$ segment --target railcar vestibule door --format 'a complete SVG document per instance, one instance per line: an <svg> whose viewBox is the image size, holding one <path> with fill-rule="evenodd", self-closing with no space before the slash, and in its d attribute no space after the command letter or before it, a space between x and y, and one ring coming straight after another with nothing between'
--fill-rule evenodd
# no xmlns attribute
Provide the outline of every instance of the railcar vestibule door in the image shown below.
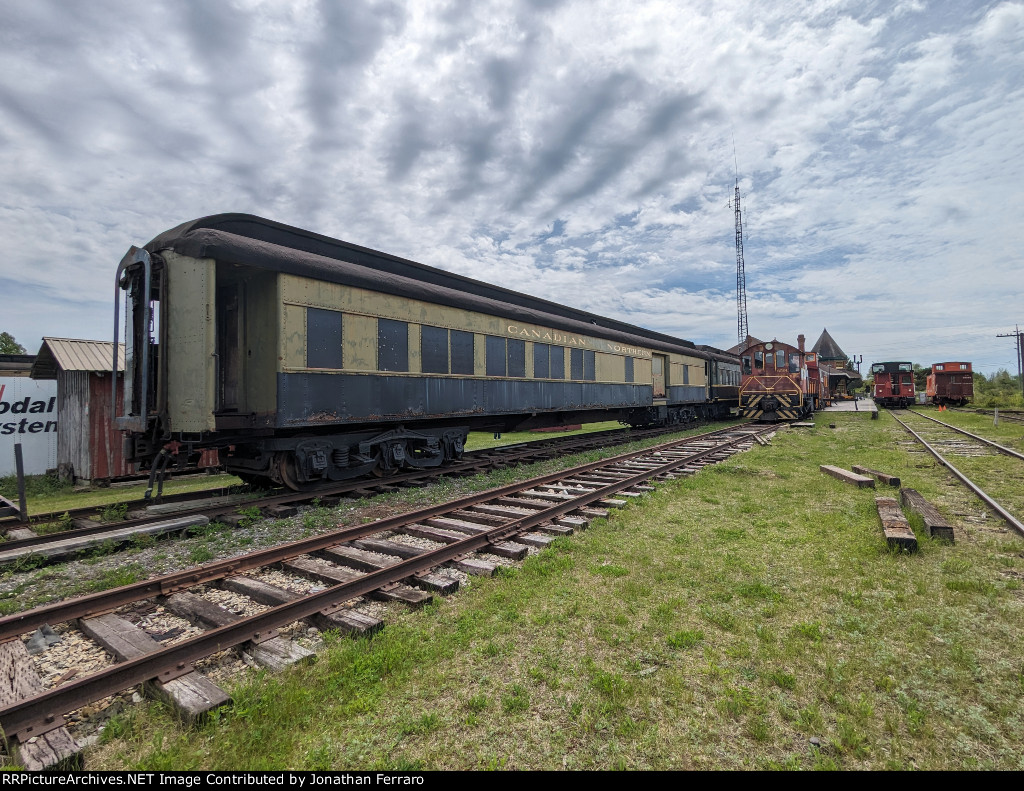
<svg viewBox="0 0 1024 791"><path fill-rule="evenodd" d="M243 326L239 290L245 287L240 284L218 284L218 288L221 292L217 321L218 382L218 411L237 411L239 407L239 388L241 381L241 363L240 350L243 344L242 338Z"/></svg>
<svg viewBox="0 0 1024 791"><path fill-rule="evenodd" d="M667 361L665 355L654 354L652 362L653 380L653 398L666 398L666 379Z"/></svg>

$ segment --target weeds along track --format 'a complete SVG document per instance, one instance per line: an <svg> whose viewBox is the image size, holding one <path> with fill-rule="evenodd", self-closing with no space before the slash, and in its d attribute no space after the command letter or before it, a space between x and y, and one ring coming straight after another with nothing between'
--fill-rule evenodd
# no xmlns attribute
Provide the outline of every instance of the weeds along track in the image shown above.
<svg viewBox="0 0 1024 791"><path fill-rule="evenodd" d="M998 412L999 419L1017 423L1024 423L1024 412L1017 410L1004 410L1000 409ZM952 411L973 414L978 414L990 417L994 417L997 410L978 408L950 408Z"/></svg>
<svg viewBox="0 0 1024 791"><path fill-rule="evenodd" d="M198 669L219 653L239 650L255 663L275 668L305 659L312 652L282 635L307 628L366 634L382 627L381 620L362 605L374 598L419 605L456 590L466 574L491 576L500 564L514 562L572 532L651 489L648 482L684 476L749 447L779 427L744 425L677 440L385 519L206 564L118 588L24 611L0 619L0 662L6 670L7 685L0 685L0 725L26 766L48 765L32 753L45 745L46 756L74 749L63 716L139 684L192 718L227 701L227 695ZM45 687L25 645L54 633L54 626L66 642L90 643L93 656L103 656L99 669L81 678L68 671ZM141 626L139 616L159 610L182 619L176 629L164 619L156 636Z"/></svg>
<svg viewBox="0 0 1024 791"><path fill-rule="evenodd" d="M333 506L346 497L361 498L434 483L441 477L467 476L520 464L527 464L599 448L604 448L678 431L676 427L641 430L616 429L562 438L551 438L468 453L457 464L405 473L388 477L345 481L304 492L280 490L269 493L247 492L221 487L204 492L170 495L159 500L136 500L111 506L89 507L59 515L47 514L33 518L33 523L60 521L64 529L33 535L25 534L16 518L0 519L0 531L11 531L7 540L0 545L0 567L20 563L31 557L34 563L57 562L94 549L128 544L138 536L156 536L176 534L219 520L235 524L242 518L251 518L258 511L269 516L286 516L300 505L316 502ZM238 510L243 508L248 516L239 517Z"/></svg>
<svg viewBox="0 0 1024 791"><path fill-rule="evenodd" d="M898 410L890 413L939 463L971 490L1018 534L1024 537L1024 525L1015 514L1024 515L1024 454L962 429L916 411ZM957 456L957 467L945 456Z"/></svg>

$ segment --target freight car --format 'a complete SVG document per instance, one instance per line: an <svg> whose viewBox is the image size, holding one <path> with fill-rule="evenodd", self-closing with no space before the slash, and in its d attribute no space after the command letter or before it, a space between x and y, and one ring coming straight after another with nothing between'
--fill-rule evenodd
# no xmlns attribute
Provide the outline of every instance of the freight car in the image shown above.
<svg viewBox="0 0 1024 791"><path fill-rule="evenodd" d="M611 419L632 425L671 424L726 416L735 403L740 361L720 351L429 267L415 262L250 215L224 214L188 222L128 251L117 270L117 305L124 290L126 359L124 410L116 419L125 436L127 457L148 468L171 452L188 457L205 448L218 448L226 468L248 480L268 480L297 489L367 474L388 475L401 468L434 467L461 456L469 429L507 430ZM115 337L121 320L115 310Z"/></svg>
<svg viewBox="0 0 1024 791"><path fill-rule="evenodd" d="M871 371L874 378L873 397L876 404L885 407L904 408L915 401L915 386L912 362L884 362L872 364Z"/></svg>
<svg viewBox="0 0 1024 791"><path fill-rule="evenodd" d="M973 398L973 375L971 362L946 362L933 364L929 375L926 380L926 394L930 402L936 405L951 405L964 406Z"/></svg>
<svg viewBox="0 0 1024 791"><path fill-rule="evenodd" d="M780 420L793 420L808 416L823 404L821 382L816 353L805 351L804 335L799 335L797 347L774 340L751 344L741 351L741 382L739 390L739 416L765 422L776 422Z"/></svg>

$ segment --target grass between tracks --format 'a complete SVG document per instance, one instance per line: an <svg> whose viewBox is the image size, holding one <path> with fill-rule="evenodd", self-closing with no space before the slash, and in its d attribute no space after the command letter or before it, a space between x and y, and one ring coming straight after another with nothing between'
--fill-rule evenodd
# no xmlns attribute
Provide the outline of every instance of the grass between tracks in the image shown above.
<svg viewBox="0 0 1024 791"><path fill-rule="evenodd" d="M151 701L110 721L101 744L87 753L87 767L107 769L473 769L797 769L1024 769L1024 634L1019 628L1024 610L1024 541L980 516L980 504L947 483L947 474L926 456L905 452L903 432L888 415L819 414L816 428L781 432L770 447L757 446L689 479L677 481L492 580L474 580L469 589L417 612L391 608L384 632L371 639L332 638L315 663L276 675L255 673L232 690L233 703L201 727L182 728L163 705ZM818 472L822 463L846 466L859 463L896 474L935 502L961 526L956 546L930 541L916 526L921 548L914 556L887 551L873 503L876 491L852 488Z"/></svg>

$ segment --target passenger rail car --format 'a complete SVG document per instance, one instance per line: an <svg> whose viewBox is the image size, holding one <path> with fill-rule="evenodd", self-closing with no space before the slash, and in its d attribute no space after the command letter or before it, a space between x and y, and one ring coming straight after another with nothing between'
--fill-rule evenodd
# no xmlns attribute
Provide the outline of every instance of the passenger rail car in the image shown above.
<svg viewBox="0 0 1024 791"><path fill-rule="evenodd" d="M267 479L299 489L324 481L438 465L461 456L469 429L508 430L612 419L633 425L668 424L726 416L734 406L740 360L720 351L253 216L226 213L190 222L161 234L141 248L131 247L118 268L118 288L124 290L126 358L124 411L116 419L126 434L126 456L148 468L169 452L192 455L204 448L218 448L226 469L247 479Z"/></svg>
<svg viewBox="0 0 1024 791"><path fill-rule="evenodd" d="M873 399L880 406L891 408L904 408L915 401L915 386L912 362L885 362L872 364L871 371L874 378Z"/></svg>
<svg viewBox="0 0 1024 791"><path fill-rule="evenodd" d="M931 403L937 405L951 405L963 406L973 399L973 377L972 366L970 362L947 362L933 364L929 375L926 380L926 395Z"/></svg>
<svg viewBox="0 0 1024 791"><path fill-rule="evenodd" d="M808 416L822 405L822 390L816 353L804 351L804 336L800 335L797 347L774 340L751 345L740 352L741 364L741 384L739 390L739 416L764 422L775 422L781 420L793 420Z"/></svg>

